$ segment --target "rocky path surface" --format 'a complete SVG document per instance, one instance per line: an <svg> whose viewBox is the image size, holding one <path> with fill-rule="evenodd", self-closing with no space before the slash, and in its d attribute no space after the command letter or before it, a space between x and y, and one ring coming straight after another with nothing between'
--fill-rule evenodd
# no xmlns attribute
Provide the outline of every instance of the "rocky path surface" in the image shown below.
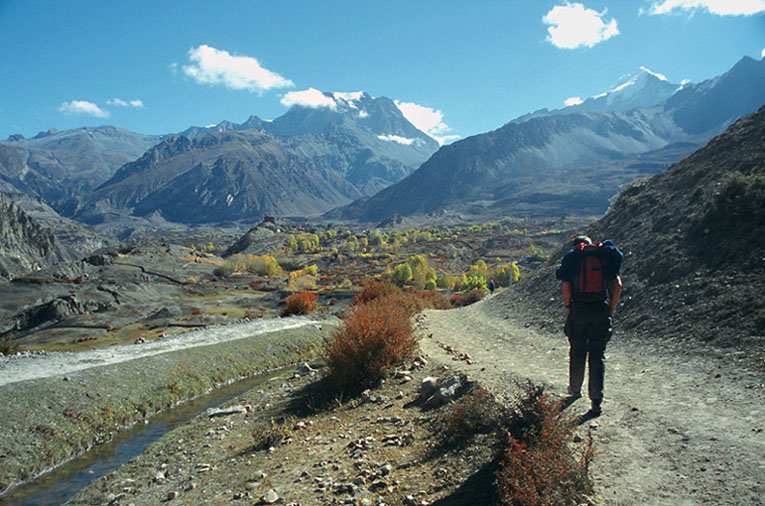
<svg viewBox="0 0 765 506"><path fill-rule="evenodd" d="M120 363L125 361L157 355L181 349L210 345L276 331L293 329L310 325L319 326L327 322L306 317L295 317L286 319L277 319L257 320L234 324L204 328L137 344L115 346L80 352L60 352L37 354L0 359L0 387L12 383L70 373L98 366Z"/></svg>
<svg viewBox="0 0 765 506"><path fill-rule="evenodd" d="M638 342L618 333L618 314L615 319L617 330L607 350L606 395L603 416L592 419L583 416L590 406L586 396L566 408L579 418L581 431L592 433L598 454L593 470L598 504L619 505L650 504L654 505L765 504L765 371L747 371L739 367L742 361L736 355L696 349L687 353L671 352L662 344L660 335L653 343ZM460 310L428 311L418 316L423 351L436 360L451 363L496 392L508 391L515 379L544 384L551 394L565 397L568 366L568 343L562 332L539 331L514 316L510 303L499 294L491 299ZM561 330L564 317L561 311Z"/></svg>

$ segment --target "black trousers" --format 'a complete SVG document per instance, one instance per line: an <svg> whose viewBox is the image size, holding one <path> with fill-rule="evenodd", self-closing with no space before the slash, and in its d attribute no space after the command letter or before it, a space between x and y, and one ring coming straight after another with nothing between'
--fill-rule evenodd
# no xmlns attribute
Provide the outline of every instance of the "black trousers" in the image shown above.
<svg viewBox="0 0 765 506"><path fill-rule="evenodd" d="M612 335L612 322L609 305L605 302L590 303L572 302L570 306L570 311L564 329L570 344L569 385L572 392L580 392L583 383L586 363L589 370L588 393L593 404L599 405L604 398L605 352L606 346Z"/></svg>

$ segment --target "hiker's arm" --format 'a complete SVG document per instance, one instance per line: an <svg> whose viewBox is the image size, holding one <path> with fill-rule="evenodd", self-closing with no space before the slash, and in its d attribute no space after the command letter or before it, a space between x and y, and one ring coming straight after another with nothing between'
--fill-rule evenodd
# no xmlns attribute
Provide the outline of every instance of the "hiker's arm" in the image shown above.
<svg viewBox="0 0 765 506"><path fill-rule="evenodd" d="M572 298L572 284L569 280L562 283L562 291L564 303L567 312L570 312L570 306Z"/></svg>
<svg viewBox="0 0 765 506"><path fill-rule="evenodd" d="M611 290L610 313L613 314L615 310L621 294L622 288L622 282L620 276L616 276L616 278L612 281Z"/></svg>

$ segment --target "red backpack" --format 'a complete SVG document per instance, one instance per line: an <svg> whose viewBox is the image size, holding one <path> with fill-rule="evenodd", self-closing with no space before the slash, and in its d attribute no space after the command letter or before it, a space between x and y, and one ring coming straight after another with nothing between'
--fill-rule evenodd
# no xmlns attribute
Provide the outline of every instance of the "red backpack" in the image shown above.
<svg viewBox="0 0 765 506"><path fill-rule="evenodd" d="M599 302L607 300L607 283L605 270L606 266L605 255L606 251L603 247L603 242L591 244L579 243L574 248L575 251L579 252L579 267L578 272L572 283L573 298L577 301L584 302Z"/></svg>

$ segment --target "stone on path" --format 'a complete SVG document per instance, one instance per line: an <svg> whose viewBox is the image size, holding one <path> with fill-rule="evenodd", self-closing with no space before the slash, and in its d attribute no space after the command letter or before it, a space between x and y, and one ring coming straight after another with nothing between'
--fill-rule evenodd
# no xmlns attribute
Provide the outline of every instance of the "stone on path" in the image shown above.
<svg viewBox="0 0 765 506"><path fill-rule="evenodd" d="M273 489L271 489L262 496L260 500L260 504L264 504L268 505L277 503L280 499L279 494Z"/></svg>

